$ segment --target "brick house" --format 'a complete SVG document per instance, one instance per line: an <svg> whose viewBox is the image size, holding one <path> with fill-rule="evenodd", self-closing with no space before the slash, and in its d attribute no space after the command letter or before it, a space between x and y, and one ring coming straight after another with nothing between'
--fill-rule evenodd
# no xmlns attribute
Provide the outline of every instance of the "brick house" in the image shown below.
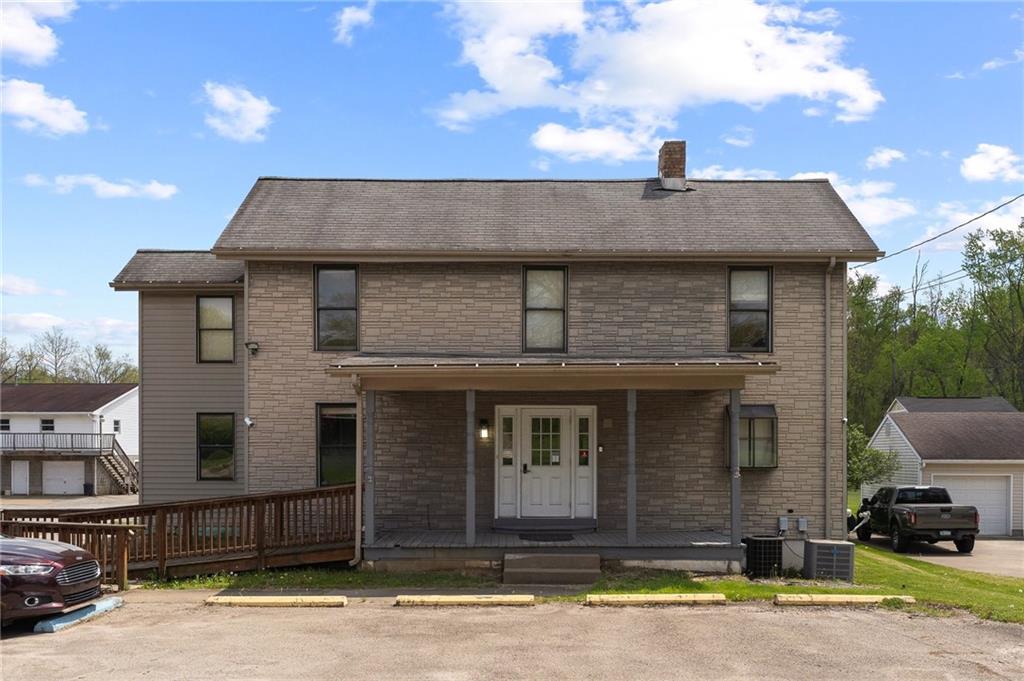
<svg viewBox="0 0 1024 681"><path fill-rule="evenodd" d="M139 251L111 283L115 289L139 291L142 392L142 495L144 503L357 482L364 559L486 560L544 539L545 551L595 549L605 558L739 561L741 536L776 531L780 516L806 519L808 536L840 538L844 533L844 465L846 266L881 254L828 181L713 181L685 178L685 142L667 142L661 150L657 178L614 181L397 180L259 179L210 251Z"/></svg>

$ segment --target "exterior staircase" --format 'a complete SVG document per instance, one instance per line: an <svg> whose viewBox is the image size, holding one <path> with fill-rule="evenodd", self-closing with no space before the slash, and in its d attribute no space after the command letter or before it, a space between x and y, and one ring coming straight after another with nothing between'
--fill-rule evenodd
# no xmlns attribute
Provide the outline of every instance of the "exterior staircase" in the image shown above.
<svg viewBox="0 0 1024 681"><path fill-rule="evenodd" d="M551 554L527 553L525 554L505 554L503 562L503 584L568 585L594 584L601 576L600 554Z"/></svg>
<svg viewBox="0 0 1024 681"><path fill-rule="evenodd" d="M125 494L136 494L139 490L139 474L136 466L123 450L115 438L113 438L111 448L100 455L99 459L102 466Z"/></svg>

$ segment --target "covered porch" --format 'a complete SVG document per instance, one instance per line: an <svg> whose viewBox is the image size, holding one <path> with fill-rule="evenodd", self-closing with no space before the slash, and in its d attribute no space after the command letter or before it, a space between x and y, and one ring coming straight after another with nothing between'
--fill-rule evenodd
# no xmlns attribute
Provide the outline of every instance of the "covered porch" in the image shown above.
<svg viewBox="0 0 1024 681"><path fill-rule="evenodd" d="M500 560L504 553L596 553L609 560L739 560L742 555L741 482L739 460L740 398L747 376L775 373L777 365L740 356L626 359L550 357L511 358L360 356L329 369L332 374L352 379L359 393L359 466L364 480L360 504L365 559ZM527 506L527 487L539 473L562 469L573 478L565 486L571 505ZM579 494L592 479L594 499ZM503 445L506 436L517 444L514 452ZM549 475L538 489L556 486Z"/></svg>

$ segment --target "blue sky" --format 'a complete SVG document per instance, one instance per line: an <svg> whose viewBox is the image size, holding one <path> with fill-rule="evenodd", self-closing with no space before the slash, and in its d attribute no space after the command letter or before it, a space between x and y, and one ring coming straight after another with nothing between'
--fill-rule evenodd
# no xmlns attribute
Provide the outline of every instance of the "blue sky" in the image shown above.
<svg viewBox="0 0 1024 681"><path fill-rule="evenodd" d="M17 345L55 323L85 342L99 341L135 354L136 296L112 291L106 285L137 248L209 248L257 175L368 177L645 177L654 173L654 152L662 139L687 139L690 176L783 178L827 173L883 249L892 251L964 220L1024 190L1024 6L1020 3L822 3L759 5L747 0L705 3L682 1L626 5L566 2L543 5L396 3L7 3L4 17L2 165L3 333ZM964 229L923 249L931 277L958 270ZM911 282L913 253L870 267L887 285ZM977 224L1014 227L1024 212L1022 201Z"/></svg>

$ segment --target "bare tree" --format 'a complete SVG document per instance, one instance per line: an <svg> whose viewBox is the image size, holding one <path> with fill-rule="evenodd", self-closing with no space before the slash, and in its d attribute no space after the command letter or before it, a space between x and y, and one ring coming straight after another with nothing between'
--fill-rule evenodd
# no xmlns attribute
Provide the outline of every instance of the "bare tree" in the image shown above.
<svg viewBox="0 0 1024 681"><path fill-rule="evenodd" d="M42 366L46 371L53 382L65 382L73 379L73 372L79 351L79 344L59 327L54 327L34 339L32 348L39 357Z"/></svg>
<svg viewBox="0 0 1024 681"><path fill-rule="evenodd" d="M136 382L138 378L138 371L127 355L115 359L110 348L102 344L96 344L83 351L76 367L75 374L77 379L83 382L102 383Z"/></svg>
<svg viewBox="0 0 1024 681"><path fill-rule="evenodd" d="M17 376L18 370L15 352L5 337L0 337L0 382L7 383L13 381Z"/></svg>

